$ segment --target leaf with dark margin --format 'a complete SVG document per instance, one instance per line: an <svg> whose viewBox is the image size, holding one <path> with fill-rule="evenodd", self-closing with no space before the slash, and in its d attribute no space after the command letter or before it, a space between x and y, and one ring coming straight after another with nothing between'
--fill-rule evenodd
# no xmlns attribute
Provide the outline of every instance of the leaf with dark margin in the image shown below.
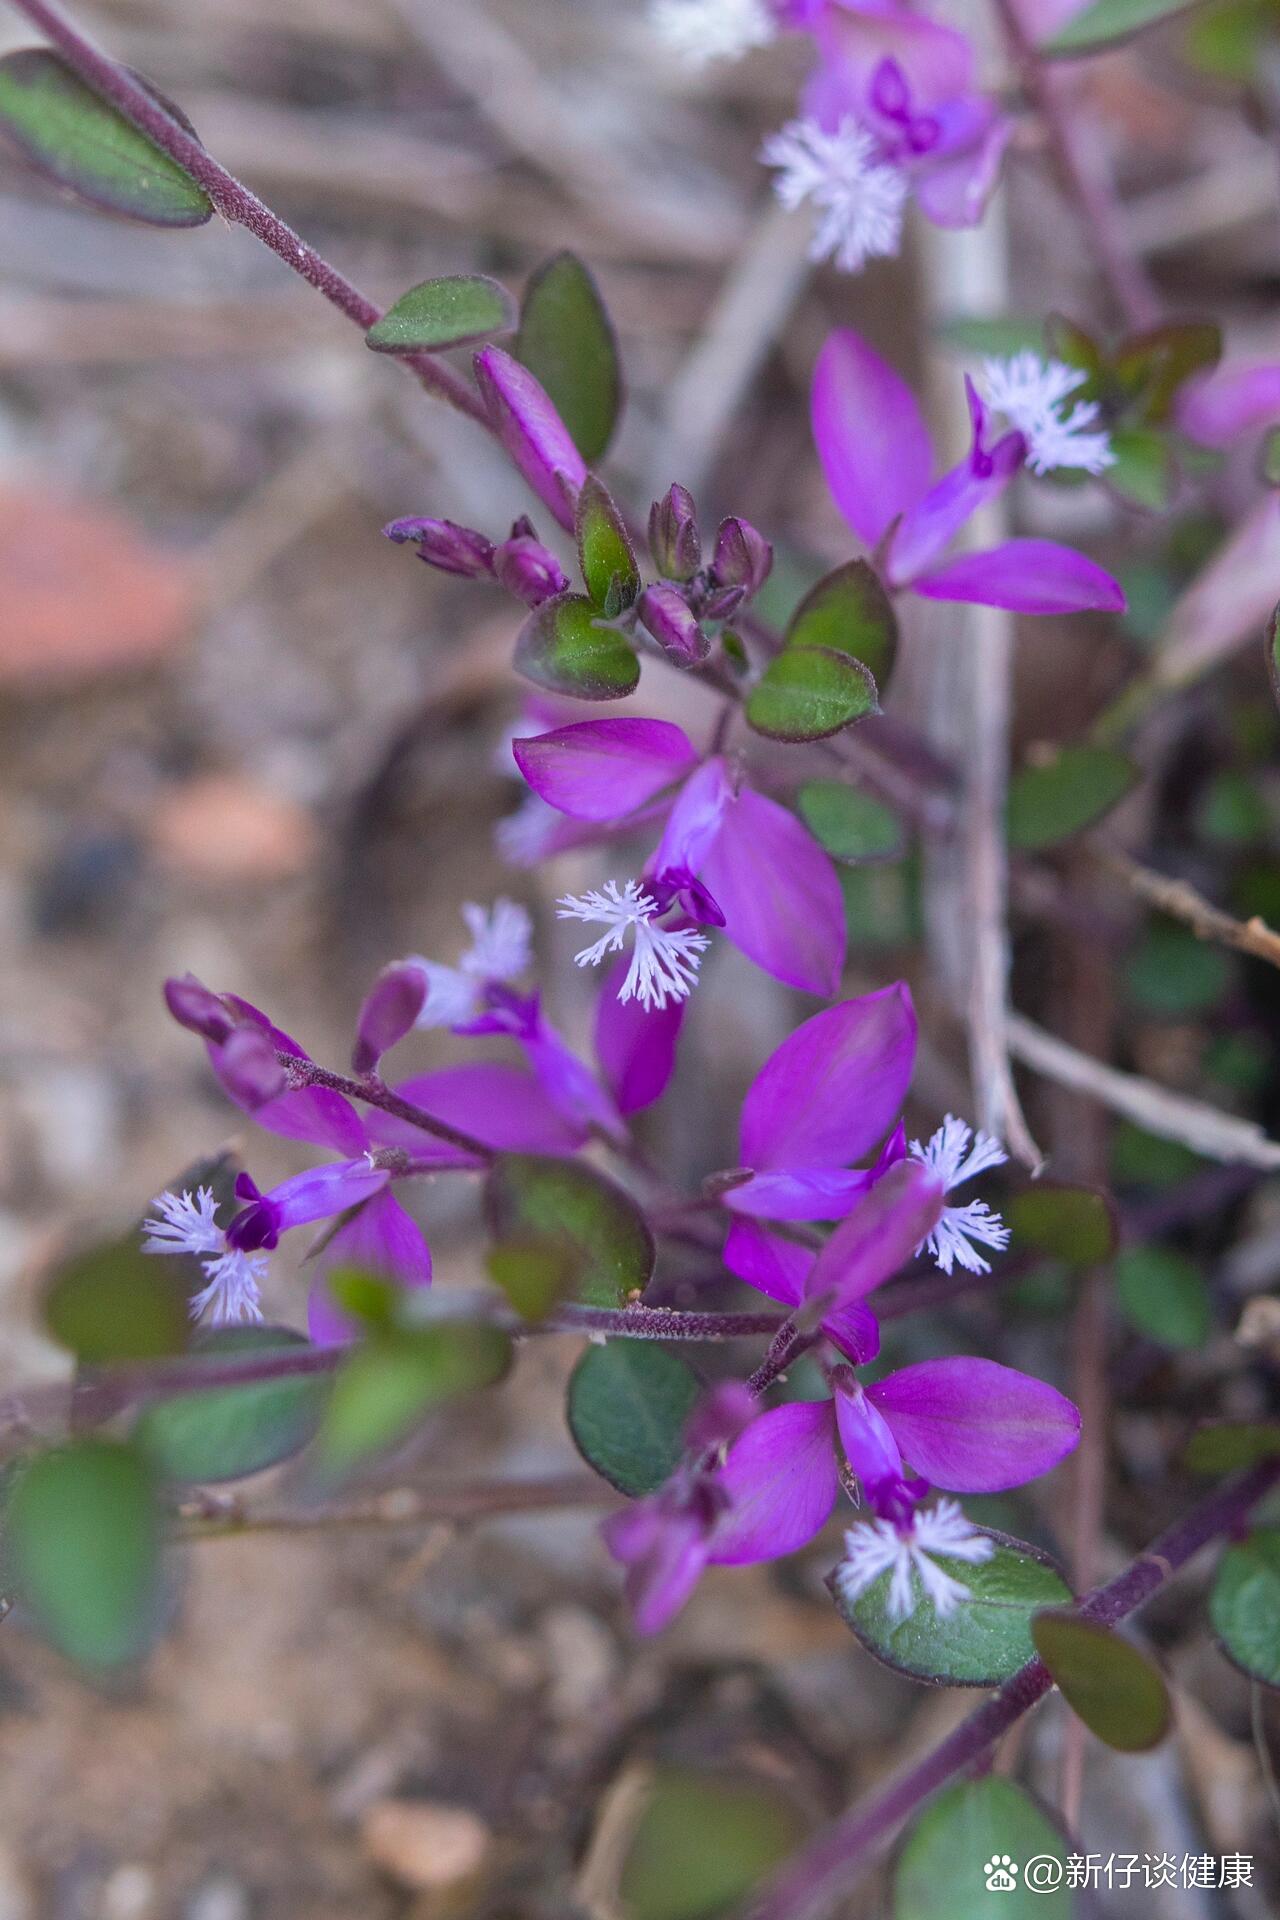
<svg viewBox="0 0 1280 1920"><path fill-rule="evenodd" d="M458 275L434 278L418 284L401 295L366 335L366 343L372 350L394 354L441 350L478 341L512 329L516 320L516 305L510 293L496 281L484 275Z"/></svg>
<svg viewBox="0 0 1280 1920"><path fill-rule="evenodd" d="M640 662L627 640L612 627L601 624L600 611L583 596L562 595L545 602L527 618L517 638L514 665L524 677L547 690L586 700L609 700L625 697L638 685Z"/></svg>
<svg viewBox="0 0 1280 1920"><path fill-rule="evenodd" d="M1132 1326L1145 1335L1170 1348L1191 1349L1204 1345L1212 1328L1212 1311L1204 1273L1196 1261L1170 1248L1147 1245L1122 1249L1115 1259L1114 1276L1118 1304Z"/></svg>
<svg viewBox="0 0 1280 1920"><path fill-rule="evenodd" d="M0 58L0 140L9 144L37 171L94 206L151 225L169 228L200 226L212 218L213 203L188 173L89 87L51 50L29 47ZM191 130L188 122L145 81L141 83Z"/></svg>
<svg viewBox="0 0 1280 1920"><path fill-rule="evenodd" d="M945 1619L939 1617L914 1571L912 1577L916 1606L906 1621L894 1622L887 1609L891 1573L887 1571L855 1601L841 1600L837 1569L827 1580L842 1618L867 1650L884 1664L912 1678L936 1684L997 1686L1034 1657L1031 1618L1044 1608L1071 1601L1071 1592L1054 1561L1034 1547L987 1529L980 1529L997 1544L990 1560L972 1565L936 1556L939 1564L967 1588L972 1596Z"/></svg>
<svg viewBox="0 0 1280 1920"><path fill-rule="evenodd" d="M1119 1752L1143 1752L1157 1745L1170 1729L1172 1710L1167 1686L1157 1666L1146 1654L1106 1626L1070 1611L1052 1610L1037 1614L1030 1626L1036 1651L1074 1712L1097 1738Z"/></svg>
<svg viewBox="0 0 1280 1920"><path fill-rule="evenodd" d="M511 1341L497 1328L460 1322L437 1327L375 1331L353 1349L336 1374L315 1445L314 1459L323 1478L338 1476L402 1443L433 1408L497 1382L507 1371L511 1360Z"/></svg>
<svg viewBox="0 0 1280 1920"><path fill-rule="evenodd" d="M815 584L796 607L787 626L785 638L787 647L822 647L845 653L862 662L881 690L888 685L896 655L898 626L892 603L874 568L865 560L853 560L837 568Z"/></svg>
<svg viewBox="0 0 1280 1920"><path fill-rule="evenodd" d="M491 1233L498 1247L538 1248L567 1268L566 1291L581 1303L618 1307L647 1286L655 1262L654 1242L643 1213L624 1190L586 1165L548 1156L505 1154L496 1159L485 1185L485 1207Z"/></svg>
<svg viewBox="0 0 1280 1920"><path fill-rule="evenodd" d="M612 1338L604 1346L588 1348L575 1367L568 1387L567 1416L571 1435L585 1461L621 1492L635 1497L654 1491L669 1479L684 1453L684 1428L701 1390L699 1380L683 1359L654 1342Z"/></svg>
<svg viewBox="0 0 1280 1920"><path fill-rule="evenodd" d="M1205 1423L1193 1433L1184 1451L1184 1463L1190 1471L1207 1474L1228 1473L1280 1455L1280 1421L1224 1421Z"/></svg>
<svg viewBox="0 0 1280 1920"><path fill-rule="evenodd" d="M879 710L875 681L864 665L847 654L815 645L788 647L774 657L746 701L745 716L753 730L768 737L792 743L817 740L839 732L857 720Z"/></svg>
<svg viewBox="0 0 1280 1920"><path fill-rule="evenodd" d="M623 404L622 379L615 332L594 278L581 260L567 250L549 259L531 275L522 303L519 328L514 345L515 356L536 376L555 406L586 462L601 459L610 442Z"/></svg>
<svg viewBox="0 0 1280 1920"><path fill-rule="evenodd" d="M319 1375L184 1392L150 1406L138 1421L132 1438L151 1462L169 1481L209 1484L241 1478L278 1464L300 1452L313 1439L322 1419L330 1385L328 1377ZM299 1333L283 1327L241 1325L199 1331L192 1342L189 1359L220 1360L257 1353L306 1351L310 1343Z"/></svg>
<svg viewBox="0 0 1280 1920"><path fill-rule="evenodd" d="M579 493L576 520L576 536L582 576L591 600L611 617L632 604L642 584L635 553L622 518L610 494L596 476L589 474Z"/></svg>
<svg viewBox="0 0 1280 1920"><path fill-rule="evenodd" d="M798 810L815 838L834 859L851 864L897 859L905 849L906 835L902 821L878 799L838 781L821 780L808 782L797 794Z"/></svg>

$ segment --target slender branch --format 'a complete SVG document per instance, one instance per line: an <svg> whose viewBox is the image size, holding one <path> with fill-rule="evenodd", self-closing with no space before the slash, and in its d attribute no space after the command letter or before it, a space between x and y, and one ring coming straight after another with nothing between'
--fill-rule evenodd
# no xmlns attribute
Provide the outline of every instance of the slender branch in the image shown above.
<svg viewBox="0 0 1280 1920"><path fill-rule="evenodd" d="M1190 927L1200 939L1215 940L1280 967L1280 935L1257 916L1243 922L1213 905L1190 884L1159 873L1141 864L1118 848L1095 843L1090 847L1094 858L1149 905Z"/></svg>
<svg viewBox="0 0 1280 1920"><path fill-rule="evenodd" d="M388 1087L375 1074L361 1078L342 1075L296 1055L281 1051L276 1055L287 1074L291 1088L319 1087L372 1106L455 1147L487 1165L497 1157L497 1150L474 1136L433 1115Z"/></svg>
<svg viewBox="0 0 1280 1920"><path fill-rule="evenodd" d="M796 1856L745 1911L747 1920L825 1920L838 1911L867 1863L928 1797L979 1761L1008 1729L1050 1692L1054 1683L1043 1664L1035 1659L1022 1668L935 1749L876 1796L830 1826ZM1211 1541L1245 1522L1255 1504L1280 1481L1280 1460L1268 1460L1224 1484L1166 1532L1114 1580L1095 1590L1079 1604L1082 1616L1109 1626L1131 1614Z"/></svg>
<svg viewBox="0 0 1280 1920"><path fill-rule="evenodd" d="M10 0L11 4L48 38L79 77L190 175L201 186L223 218L248 230L365 333L382 317L383 311L209 154L205 148L135 76L93 45L52 0ZM425 354L400 356L428 390L487 428L490 424L483 402L462 376L440 358Z"/></svg>
<svg viewBox="0 0 1280 1920"><path fill-rule="evenodd" d="M341 1504L301 1508L247 1508L234 1501L182 1513L171 1537L184 1542L202 1542L253 1532L299 1533L340 1529L413 1528L438 1524L460 1525L503 1514L611 1505L617 1497L612 1488L597 1476L574 1474L539 1480L479 1481L421 1489L400 1488Z"/></svg>

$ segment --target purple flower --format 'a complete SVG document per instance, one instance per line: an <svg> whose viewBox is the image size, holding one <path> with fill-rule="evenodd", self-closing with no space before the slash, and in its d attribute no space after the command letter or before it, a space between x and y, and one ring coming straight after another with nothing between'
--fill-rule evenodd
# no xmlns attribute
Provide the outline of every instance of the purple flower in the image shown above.
<svg viewBox="0 0 1280 1920"><path fill-rule="evenodd" d="M503 898L488 908L469 902L461 909L473 942L453 967L416 955L404 964L420 969L428 988L417 1024L426 1027L447 1027L457 1035L508 1035L521 1046L534 1076L508 1075L508 1097L477 1130L464 1120L457 1123L503 1149L561 1154L575 1152L594 1128L616 1141L626 1139L626 1128L610 1095L543 1014L538 994L521 991L515 984L530 966L532 925L526 908ZM478 1087L477 1070L470 1067L467 1087Z"/></svg>
<svg viewBox="0 0 1280 1920"><path fill-rule="evenodd" d="M1123 611L1126 602L1120 585L1092 560L1068 547L1042 539L1013 539L987 550L941 559L946 547L979 507L1002 493L1026 459L1027 439L1016 429L993 441L989 438L987 409L971 382L967 382L974 441L966 459L932 482L933 450L925 419L908 385L857 334L843 329L829 337L818 359L811 393L814 439L832 495L851 528L871 549L880 551L885 579L892 590L910 589L926 598L976 602L1034 614L1067 613L1090 609Z"/></svg>
<svg viewBox="0 0 1280 1920"><path fill-rule="evenodd" d="M400 963L390 965L381 972L360 1009L352 1058L353 1071L362 1075L373 1074L383 1055L412 1029L421 1015L427 992L427 981L420 968Z"/></svg>
<svg viewBox="0 0 1280 1920"><path fill-rule="evenodd" d="M503 587L530 608L536 608L545 601L568 589L570 582L554 553L538 540L529 519L523 518L513 526L510 537L498 547L494 555L494 572Z"/></svg>
<svg viewBox="0 0 1280 1920"><path fill-rule="evenodd" d="M629 922L642 941L665 931L654 924L666 913L679 917L665 932L688 932L690 925L722 926L726 937L764 970L792 986L827 996L836 990L843 966L846 936L842 892L830 859L792 813L751 788L721 755L702 760L683 729L667 721L628 718L577 723L513 743L516 760L534 793L559 812L594 827L596 839L665 815L665 830L630 901L637 910ZM699 948L680 942L685 967L666 967L666 997L684 998Z"/></svg>
<svg viewBox="0 0 1280 1920"><path fill-rule="evenodd" d="M419 558L441 571L467 578L479 578L493 575L495 546L482 533L446 520L416 517L403 517L388 523L382 530L385 537L398 544L416 543Z"/></svg>

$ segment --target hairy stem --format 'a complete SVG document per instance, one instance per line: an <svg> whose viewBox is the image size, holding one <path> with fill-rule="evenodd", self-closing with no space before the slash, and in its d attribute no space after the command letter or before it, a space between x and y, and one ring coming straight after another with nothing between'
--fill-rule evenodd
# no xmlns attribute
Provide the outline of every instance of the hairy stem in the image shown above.
<svg viewBox="0 0 1280 1920"><path fill-rule="evenodd" d="M365 333L382 318L382 310L285 223L263 201L210 156L197 137L184 128L139 80L92 44L53 0L10 0L14 8L42 32L80 78L197 181L224 219L247 229ZM490 423L481 398L453 368L434 356L417 354L401 356L428 390L486 427Z"/></svg>
<svg viewBox="0 0 1280 1920"><path fill-rule="evenodd" d="M296 1055L281 1051L276 1055L287 1074L291 1088L319 1087L375 1107L400 1120L455 1147L487 1165L497 1157L497 1150L470 1134L431 1114L386 1086L377 1075L358 1077L342 1075Z"/></svg>
<svg viewBox="0 0 1280 1920"><path fill-rule="evenodd" d="M249 1532L291 1533L374 1528L412 1528L439 1524L457 1526L503 1514L610 1505L618 1498L611 1487L600 1478L579 1473L544 1479L476 1481L418 1489L400 1488L344 1503L302 1508L245 1507L237 1500L210 1503L180 1516L172 1537L191 1543L226 1538Z"/></svg>
<svg viewBox="0 0 1280 1920"><path fill-rule="evenodd" d="M893 1781L886 1789L830 1826L794 1858L746 1911L745 1920L826 1920L837 1912L864 1868L896 1830L930 1796L985 1757L997 1740L1052 1689L1053 1681L1040 1660L1033 1660L1021 1669L921 1761ZM1079 1603L1082 1616L1109 1626L1131 1614L1208 1543L1245 1521L1255 1504L1280 1481L1280 1460L1268 1460L1225 1483L1158 1539L1122 1573Z"/></svg>

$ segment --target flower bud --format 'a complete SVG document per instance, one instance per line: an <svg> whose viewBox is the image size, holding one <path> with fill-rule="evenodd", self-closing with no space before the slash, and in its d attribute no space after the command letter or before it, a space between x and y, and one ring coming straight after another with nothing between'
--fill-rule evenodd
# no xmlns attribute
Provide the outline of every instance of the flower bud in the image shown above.
<svg viewBox="0 0 1280 1920"><path fill-rule="evenodd" d="M287 1077L269 1037L263 1030L253 1025L234 1028L218 1051L217 1066L219 1077L231 1098L251 1112L287 1091Z"/></svg>
<svg viewBox="0 0 1280 1920"><path fill-rule="evenodd" d="M513 530L513 536L500 545L495 553L494 570L501 585L531 609L567 589L569 581L556 556L531 534L518 533Z"/></svg>
<svg viewBox="0 0 1280 1920"><path fill-rule="evenodd" d="M694 502L688 490L674 483L661 500L652 504L649 517L649 544L656 569L667 579L685 582L693 577L701 562L701 545Z"/></svg>
<svg viewBox="0 0 1280 1920"><path fill-rule="evenodd" d="M690 667L697 665L707 657L710 643L684 598L674 587L659 583L644 589L637 604L638 614L646 629L675 665Z"/></svg>
<svg viewBox="0 0 1280 1920"><path fill-rule="evenodd" d="M756 593L763 585L771 572L773 561L773 547L749 522L737 517L728 517L719 526L711 573L713 579L718 586L743 586L749 595Z"/></svg>
<svg viewBox="0 0 1280 1920"><path fill-rule="evenodd" d="M747 590L744 586L735 586L714 587L702 598L700 611L703 618L714 620L729 619L746 598Z"/></svg>
<svg viewBox="0 0 1280 1920"><path fill-rule="evenodd" d="M447 573L473 578L484 577L493 571L494 545L481 533L446 520L407 517L393 521L382 529L384 536L397 543L417 543L419 557L425 562Z"/></svg>
<svg viewBox="0 0 1280 1920"><path fill-rule="evenodd" d="M234 1023L221 999L190 973L180 978L171 978L165 981L163 991L168 1010L178 1024L216 1044L224 1043L233 1030Z"/></svg>
<svg viewBox="0 0 1280 1920"><path fill-rule="evenodd" d="M756 1401L744 1382L725 1380L710 1388L700 1399L686 1423L685 1438L689 1447L696 1452L728 1447L753 1419L758 1410Z"/></svg>
<svg viewBox="0 0 1280 1920"><path fill-rule="evenodd" d="M360 1009L352 1058L352 1069L361 1076L373 1073L381 1057L413 1028L426 1000L428 986L427 977L422 967L407 961L387 966L375 980Z"/></svg>
<svg viewBox="0 0 1280 1920"><path fill-rule="evenodd" d="M534 375L502 349L490 345L475 355L474 363L477 379L492 425L512 461L566 531L573 532L576 495L586 478L586 466L554 404Z"/></svg>

